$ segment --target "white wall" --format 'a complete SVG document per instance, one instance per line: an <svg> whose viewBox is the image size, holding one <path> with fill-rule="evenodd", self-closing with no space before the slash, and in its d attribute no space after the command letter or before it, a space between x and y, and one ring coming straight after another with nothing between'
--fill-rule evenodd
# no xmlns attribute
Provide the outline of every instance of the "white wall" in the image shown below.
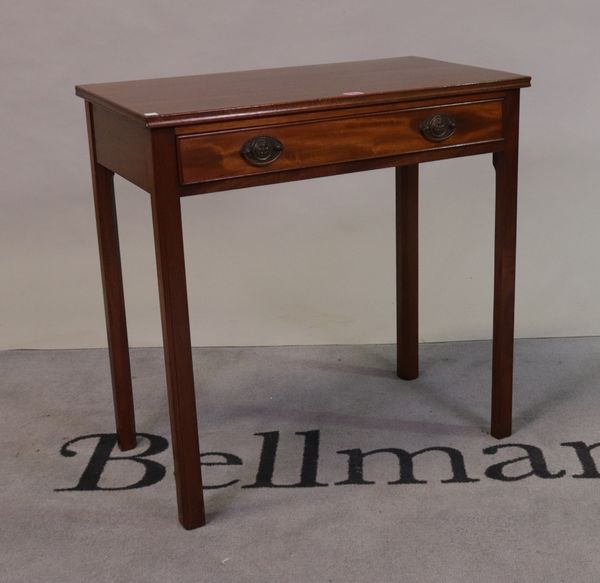
<svg viewBox="0 0 600 583"><path fill-rule="evenodd" d="M86 347L106 344L82 101L74 96L73 85L82 83L376 58L413 54L533 75L533 87L522 92L516 332L520 336L600 335L600 195L599 34L600 4L592 1L381 1L247 0L243 2L128 0L3 0L0 16L0 347ZM183 200L192 332L194 345L236 345L393 342L395 333L393 169L194 197ZM493 211L493 173L490 155L428 164L421 167L421 338L425 341L486 338L491 336ZM131 345L161 344L156 279L148 195L118 179L118 205Z"/></svg>

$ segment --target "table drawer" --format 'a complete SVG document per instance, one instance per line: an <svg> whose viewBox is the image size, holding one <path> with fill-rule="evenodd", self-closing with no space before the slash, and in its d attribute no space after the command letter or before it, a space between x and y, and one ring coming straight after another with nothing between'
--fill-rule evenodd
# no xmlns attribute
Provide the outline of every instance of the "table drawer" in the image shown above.
<svg viewBox="0 0 600 583"><path fill-rule="evenodd" d="M258 127L247 129L178 136L178 147L180 182L186 184L303 168L368 159L498 140L502 139L502 99L437 106L343 118Z"/></svg>

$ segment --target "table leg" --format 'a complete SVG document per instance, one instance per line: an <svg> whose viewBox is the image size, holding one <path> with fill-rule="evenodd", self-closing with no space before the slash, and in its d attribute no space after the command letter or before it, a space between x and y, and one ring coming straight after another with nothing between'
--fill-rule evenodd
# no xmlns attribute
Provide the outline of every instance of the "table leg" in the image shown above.
<svg viewBox="0 0 600 583"><path fill-rule="evenodd" d="M397 374L401 379L409 380L417 378L419 373L418 366L418 164L396 167L396 253L397 303Z"/></svg>
<svg viewBox="0 0 600 583"><path fill-rule="evenodd" d="M496 172L495 259L493 334L492 391L491 434L497 438L510 436L512 429L512 402L515 282L516 238L518 155L518 135L519 91L509 92L505 99L503 116L504 130L504 150L493 154L493 160Z"/></svg>
<svg viewBox="0 0 600 583"><path fill-rule="evenodd" d="M136 432L127 331L119 241L113 179L113 172L97 163L96 156L92 106L86 102L86 107L96 219L108 341L108 346L112 383L117 435L119 447L124 451L136 447Z"/></svg>
<svg viewBox="0 0 600 583"><path fill-rule="evenodd" d="M161 309L163 337L177 496L180 522L185 528L190 529L202 526L205 522L192 359L184 255L181 211L178 182L174 137L172 129L152 130L152 150L154 181L151 198Z"/></svg>

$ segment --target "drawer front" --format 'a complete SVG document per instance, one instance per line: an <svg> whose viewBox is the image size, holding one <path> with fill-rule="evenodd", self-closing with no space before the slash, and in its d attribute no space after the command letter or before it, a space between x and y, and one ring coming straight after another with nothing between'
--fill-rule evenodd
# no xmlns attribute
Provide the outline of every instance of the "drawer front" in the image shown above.
<svg viewBox="0 0 600 583"><path fill-rule="evenodd" d="M447 105L326 120L275 126L180 136L177 141L181 184L187 184L216 180L376 158L498 140L502 139L502 99L463 104Z"/></svg>

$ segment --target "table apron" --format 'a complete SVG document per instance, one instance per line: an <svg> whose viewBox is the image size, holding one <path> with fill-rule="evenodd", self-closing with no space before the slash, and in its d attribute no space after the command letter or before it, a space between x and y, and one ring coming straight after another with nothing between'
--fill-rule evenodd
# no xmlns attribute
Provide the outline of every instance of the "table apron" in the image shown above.
<svg viewBox="0 0 600 583"><path fill-rule="evenodd" d="M490 143L502 140L502 99L495 99L471 103L447 104L345 118L310 122L302 122L179 136L177 142L180 184L187 185L214 180L229 179L325 166L441 150L449 150L459 146Z"/></svg>

